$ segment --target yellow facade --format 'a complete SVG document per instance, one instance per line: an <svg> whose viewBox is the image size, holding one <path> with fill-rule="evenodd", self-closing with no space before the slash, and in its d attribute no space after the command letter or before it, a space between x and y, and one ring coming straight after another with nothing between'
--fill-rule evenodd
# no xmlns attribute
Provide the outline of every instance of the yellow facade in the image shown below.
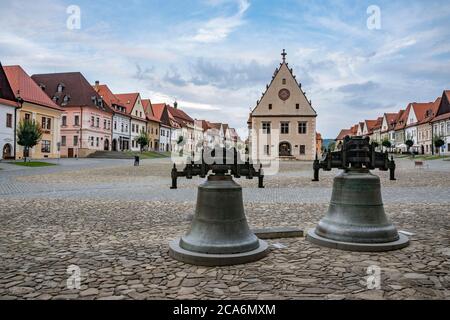
<svg viewBox="0 0 450 320"><path fill-rule="evenodd" d="M58 158L60 157L60 152L58 149L60 141L60 124L62 111L27 102L24 102L22 106L18 111L17 123L29 116L30 120L35 120L41 127L43 131L43 135L40 142L34 147L30 151L29 157L33 159ZM23 159L24 154L22 146L17 145L16 159ZM49 127L42 128L43 118L50 119L50 123Z"/></svg>
<svg viewBox="0 0 450 320"><path fill-rule="evenodd" d="M148 149L158 151L159 149L159 134L160 136L159 127L159 123L155 121L148 120L147 125L147 131L149 138L149 144Z"/></svg>

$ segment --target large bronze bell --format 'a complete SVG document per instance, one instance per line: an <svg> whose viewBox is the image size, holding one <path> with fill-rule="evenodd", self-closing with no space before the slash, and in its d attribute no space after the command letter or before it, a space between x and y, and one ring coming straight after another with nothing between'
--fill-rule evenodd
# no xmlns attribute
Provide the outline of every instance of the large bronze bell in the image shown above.
<svg viewBox="0 0 450 320"><path fill-rule="evenodd" d="M222 164L207 165L203 162L198 165L193 163L189 165L182 171L172 171L172 175L175 179L176 188L176 177L183 176L204 175L211 169L215 174L208 176L206 181L198 187L197 201L195 213L190 230L187 234L169 244L169 255L176 259L190 264L211 266L240 264L258 260L266 255L268 247L267 243L257 238L249 228L245 215L242 194L242 187L234 181L228 171L237 176L243 175L249 177L257 176L260 180L260 187L262 183L262 170L256 171L250 163L241 164L239 168L234 163L230 165Z"/></svg>
<svg viewBox="0 0 450 320"><path fill-rule="evenodd" d="M341 151L333 152L326 152L322 161L316 160L314 165L315 173L315 181L318 176L316 171L320 168L330 171L333 167L345 170L334 179L332 195L328 211L325 217L320 221L315 229L309 230L307 237L309 241L324 246L353 251L385 251L403 248L409 244L409 239L404 235L398 233L396 229L387 219L382 202L380 178L370 173L370 169L378 168L382 170L391 170L391 179L394 179L394 167L393 159L389 160L386 153L375 152L373 146L369 144L369 140L361 137L346 137Z"/></svg>

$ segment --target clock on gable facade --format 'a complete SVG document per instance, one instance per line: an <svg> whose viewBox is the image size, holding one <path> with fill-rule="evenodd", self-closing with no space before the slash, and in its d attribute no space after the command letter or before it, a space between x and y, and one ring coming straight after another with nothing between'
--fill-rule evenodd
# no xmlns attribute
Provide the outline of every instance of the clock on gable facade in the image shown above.
<svg viewBox="0 0 450 320"><path fill-rule="evenodd" d="M288 98L289 100L290 95L290 91L287 89L284 88L279 91L278 95L281 100L286 101Z"/></svg>

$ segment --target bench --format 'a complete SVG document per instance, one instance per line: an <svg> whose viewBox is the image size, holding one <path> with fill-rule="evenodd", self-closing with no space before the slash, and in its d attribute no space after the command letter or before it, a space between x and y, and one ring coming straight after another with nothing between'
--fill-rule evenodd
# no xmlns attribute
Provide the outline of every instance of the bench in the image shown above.
<svg viewBox="0 0 450 320"><path fill-rule="evenodd" d="M425 165L423 161L414 161L415 168L423 168L426 166ZM429 166L427 165L426 165L427 168Z"/></svg>

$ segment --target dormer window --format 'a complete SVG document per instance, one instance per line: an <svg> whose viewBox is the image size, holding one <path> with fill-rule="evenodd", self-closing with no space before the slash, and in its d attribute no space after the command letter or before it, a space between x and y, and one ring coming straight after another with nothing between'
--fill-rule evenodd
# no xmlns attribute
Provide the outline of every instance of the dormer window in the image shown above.
<svg viewBox="0 0 450 320"><path fill-rule="evenodd" d="M53 96L52 100L56 103L57 102L59 98L57 96Z"/></svg>
<svg viewBox="0 0 450 320"><path fill-rule="evenodd" d="M57 90L58 94L59 93L63 92L64 88L64 86L61 82L59 85L58 83Z"/></svg>
<svg viewBox="0 0 450 320"><path fill-rule="evenodd" d="M63 103L66 104L69 102L70 98L70 96L66 95L65 95L63 99Z"/></svg>
<svg viewBox="0 0 450 320"><path fill-rule="evenodd" d="M39 86L44 92L46 88L46 86L44 84L40 83Z"/></svg>

